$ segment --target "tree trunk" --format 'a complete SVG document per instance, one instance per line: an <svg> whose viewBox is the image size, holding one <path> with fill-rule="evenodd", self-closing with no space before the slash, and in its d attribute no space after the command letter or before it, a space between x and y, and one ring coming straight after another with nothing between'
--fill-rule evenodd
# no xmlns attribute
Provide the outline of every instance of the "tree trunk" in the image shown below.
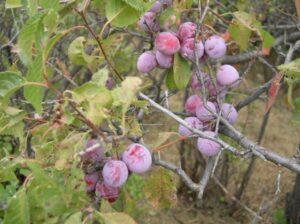
<svg viewBox="0 0 300 224"><path fill-rule="evenodd" d="M289 192L286 197L286 206L285 211L287 220L289 224L300 224L300 174L297 174L297 175L294 187L292 192Z"/></svg>

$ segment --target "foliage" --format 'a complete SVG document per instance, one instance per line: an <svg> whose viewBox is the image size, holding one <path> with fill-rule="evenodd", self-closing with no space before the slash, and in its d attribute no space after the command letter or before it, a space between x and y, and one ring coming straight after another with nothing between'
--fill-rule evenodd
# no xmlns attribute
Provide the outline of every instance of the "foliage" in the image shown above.
<svg viewBox="0 0 300 224"><path fill-rule="evenodd" d="M130 139L136 141L142 138L146 132L139 119L140 114L149 114L147 103L138 97L139 91L152 89L161 72L165 75L159 80L166 91L176 92L186 89L190 81L193 63L186 60L178 53L174 56L174 67L165 71L142 75L137 73L136 66L138 40L153 39L153 34L143 34L136 24L140 17L152 7L155 1L123 0L96 0L91 2L77 0L65 1L33 0L5 0L6 12L14 12L17 26L22 25L17 36L12 42L11 56L4 59L3 65L7 70L0 72L0 135L11 139L0 144L0 222L4 224L55 223L103 223L107 224L122 223L135 224L134 218L139 218L149 207L157 209L174 207L177 200L173 173L163 168L154 168L148 177L131 174L117 201L111 204L103 200L97 201L95 195L86 193L84 182L83 164L80 156L85 148L87 139L96 137L104 141L106 157L119 157ZM249 12L235 10L230 14L232 21L227 30L241 51L269 49L274 45L274 39L257 18ZM161 13L160 22L169 25L168 29L173 30L182 14L196 20L195 12L187 13L198 1L174 1L174 5ZM299 59L278 67L285 75L291 90L299 80ZM153 149L162 145L172 137L179 137L173 132L162 132L158 131L156 140L151 143ZM295 108L295 120L300 121L300 98L291 101ZM114 88L109 88L106 82L110 77L114 82ZM142 50L154 48L146 40ZM259 44L253 44L251 38L258 37ZM162 89L155 89L158 99Z"/></svg>

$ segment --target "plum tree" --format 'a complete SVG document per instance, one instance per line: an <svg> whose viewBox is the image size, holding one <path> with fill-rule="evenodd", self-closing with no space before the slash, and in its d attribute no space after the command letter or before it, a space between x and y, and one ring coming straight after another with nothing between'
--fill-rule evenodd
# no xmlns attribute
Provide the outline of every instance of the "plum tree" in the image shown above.
<svg viewBox="0 0 300 224"><path fill-rule="evenodd" d="M197 145L199 152L206 156L215 156L219 152L221 148L220 144L216 143L216 142L205 138L199 137L197 141ZM206 131L203 133L211 137L215 137L215 133L210 131Z"/></svg>
<svg viewBox="0 0 300 224"><path fill-rule="evenodd" d="M222 65L217 71L216 76L217 83L221 85L226 86L233 84L238 81L239 77L239 73L238 72L233 66L225 64L226 65Z"/></svg>
<svg viewBox="0 0 300 224"><path fill-rule="evenodd" d="M215 35L214 35L210 37L205 41L205 51L209 56L210 57L216 59L222 57L226 54L226 50L227 48L224 40L222 37Z"/></svg>
<svg viewBox="0 0 300 224"><path fill-rule="evenodd" d="M214 104L215 103L213 103L209 101L207 101L207 106L208 107L206 108L204 104L202 104L196 108L196 114L199 120L204 121L209 121L213 119L214 119L214 115L211 113L213 112L217 112L216 111L216 108ZM210 112L209 110L211 110L212 112ZM209 108L209 109L208 111L208 109L207 108Z"/></svg>
<svg viewBox="0 0 300 224"><path fill-rule="evenodd" d="M137 68L140 72L147 73L151 71L157 66L157 62L155 56L155 54L151 51L147 51L143 53L139 56L137 63Z"/></svg>
<svg viewBox="0 0 300 224"><path fill-rule="evenodd" d="M157 35L155 39L155 46L157 50L166 55L173 55L180 50L180 43L178 39L173 33L169 32L162 32L158 34Z"/></svg>
<svg viewBox="0 0 300 224"><path fill-rule="evenodd" d="M166 55L160 52L161 51L156 51L156 58L158 65L158 67L166 69L171 68L173 64L173 61L174 57L170 55Z"/></svg>
<svg viewBox="0 0 300 224"><path fill-rule="evenodd" d="M197 27L197 25L195 23L191 22L186 22L181 24L178 30L178 38L179 38L181 42L183 42L187 39L190 38L194 38L195 36L196 31Z"/></svg>
<svg viewBox="0 0 300 224"><path fill-rule="evenodd" d="M196 108L202 105L202 99L197 95L193 95L191 96L186 100L185 105L185 111L191 114L195 114L196 112Z"/></svg>
<svg viewBox="0 0 300 224"><path fill-rule="evenodd" d="M104 166L102 172L104 181L108 186L113 187L119 187L123 185L126 181L128 177L128 169L125 163L124 162L119 160L109 159Z"/></svg>
<svg viewBox="0 0 300 224"><path fill-rule="evenodd" d="M181 46L180 52L183 57L189 60L193 61L197 60L195 58L196 56L195 54L197 54L197 58L198 61L204 54L204 47L202 41L197 42L194 44L195 39L193 38L189 38L184 40ZM196 48L196 49L194 48L195 46Z"/></svg>
<svg viewBox="0 0 300 224"><path fill-rule="evenodd" d="M202 130L203 126L202 122L196 117L188 117L184 119L189 125L196 129ZM179 125L178 131L181 136L188 136L192 134L192 133L189 129L182 125Z"/></svg>
<svg viewBox="0 0 300 224"><path fill-rule="evenodd" d="M126 164L131 172L137 173L139 174L144 173L149 170L152 164L152 159L150 151L143 145L139 144L132 144L127 147L127 149L123 152L122 159Z"/></svg>

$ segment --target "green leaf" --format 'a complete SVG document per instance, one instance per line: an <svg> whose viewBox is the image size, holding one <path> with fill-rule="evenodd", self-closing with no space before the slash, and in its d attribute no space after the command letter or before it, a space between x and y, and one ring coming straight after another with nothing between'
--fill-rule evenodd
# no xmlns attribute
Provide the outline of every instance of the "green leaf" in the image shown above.
<svg viewBox="0 0 300 224"><path fill-rule="evenodd" d="M146 181L144 186L144 190L146 197L155 208L169 208L175 205L176 205L177 201L176 192L176 187L173 178L173 174L169 171L163 168L160 167L151 172L150 178L149 176Z"/></svg>
<svg viewBox="0 0 300 224"><path fill-rule="evenodd" d="M87 118L97 125L101 124L102 120L109 117L109 113L108 115L107 110L111 107L112 103L112 97L111 92L104 87L100 87L94 83L89 82L75 89L73 93L74 99L84 108L84 112L83 112Z"/></svg>
<svg viewBox="0 0 300 224"><path fill-rule="evenodd" d="M144 4L143 5L142 1L138 0L121 0L124 2L128 5L137 10L141 12L144 12L145 11Z"/></svg>
<svg viewBox="0 0 300 224"><path fill-rule="evenodd" d="M28 199L26 192L24 188L23 188L17 192L14 197L12 197L8 205L7 211L6 211L4 219L3 224L17 224L15 223L22 224L30 224L30 215Z"/></svg>
<svg viewBox="0 0 300 224"><path fill-rule="evenodd" d="M298 59L297 59L287 64L283 64L278 66L277 68L281 71L286 75L290 77L299 78L300 78L300 58Z"/></svg>
<svg viewBox="0 0 300 224"><path fill-rule="evenodd" d="M5 72L0 72L0 99L4 99L7 102L10 97L17 89L21 87L25 80L18 74L14 72L7 71Z"/></svg>
<svg viewBox="0 0 300 224"><path fill-rule="evenodd" d="M45 14L37 14L37 15L28 20L20 32L18 40L19 51L21 61L23 62L25 66L29 67L29 66L32 62L32 58L34 43L36 43L36 38L37 34L39 34L38 30L41 29L42 19L44 18Z"/></svg>
<svg viewBox="0 0 300 224"><path fill-rule="evenodd" d="M295 111L294 109L292 120L296 122L300 122L300 97L299 97L295 99L294 101Z"/></svg>
<svg viewBox="0 0 300 224"><path fill-rule="evenodd" d="M73 214L66 220L67 221L63 224L82 224L82 219L81 221L82 217L82 212L78 212Z"/></svg>
<svg viewBox="0 0 300 224"><path fill-rule="evenodd" d="M25 86L24 89L24 95L27 100L32 104L36 111L40 114L42 113L42 101L44 93L44 87L36 86ZM40 53L36 58L35 60L30 67L27 73L26 77L28 81L33 82L42 83L44 80L43 73L42 56Z"/></svg>
<svg viewBox="0 0 300 224"><path fill-rule="evenodd" d="M174 58L174 64L173 68L174 76L174 81L176 85L179 89L185 89L188 84L191 77L191 73L189 64L188 63L185 59L181 57L181 55L177 53Z"/></svg>
<svg viewBox="0 0 300 224"><path fill-rule="evenodd" d="M24 127L23 118L25 117L26 113L23 111L16 108L10 107L6 107L0 104L0 107L2 107L2 110L0 110L0 134L5 135L12 135L18 137L21 141L23 138L23 131Z"/></svg>
<svg viewBox="0 0 300 224"><path fill-rule="evenodd" d="M124 213L118 212L111 212L109 213L98 213L99 216L103 219L105 224L118 224L122 223L127 224L136 224L136 223L131 217Z"/></svg>
<svg viewBox="0 0 300 224"><path fill-rule="evenodd" d="M6 0L5 8L7 9L11 8L15 8L22 7L22 1L20 0Z"/></svg>
<svg viewBox="0 0 300 224"><path fill-rule="evenodd" d="M166 72L166 85L169 90L173 90L177 89L177 87L174 80L174 76L173 69L168 69Z"/></svg>
<svg viewBox="0 0 300 224"><path fill-rule="evenodd" d="M140 12L133 8L128 5L121 0L111 0L106 2L106 16L107 18L114 26L121 27L127 26L137 21L140 15Z"/></svg>
<svg viewBox="0 0 300 224"><path fill-rule="evenodd" d="M86 41L85 37L78 37L74 40L73 40L69 47L68 52L68 56L69 58L72 62L73 63L77 65L85 65L91 63L91 57L85 53L84 44Z"/></svg>
<svg viewBox="0 0 300 224"><path fill-rule="evenodd" d="M230 25L228 29L228 31L232 37L237 43L240 46L241 50L245 50L248 48L250 36L251 36L252 30L251 30L241 22L235 19Z"/></svg>

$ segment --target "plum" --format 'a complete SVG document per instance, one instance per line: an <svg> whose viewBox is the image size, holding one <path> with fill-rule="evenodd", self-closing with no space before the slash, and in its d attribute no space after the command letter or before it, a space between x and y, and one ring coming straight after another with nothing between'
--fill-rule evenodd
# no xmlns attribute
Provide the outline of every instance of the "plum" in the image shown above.
<svg viewBox="0 0 300 224"><path fill-rule="evenodd" d="M197 145L198 149L203 155L208 156L213 156L217 155L221 148L221 145L217 143L216 142L205 138L199 137L197 141ZM207 136L214 137L215 135L215 133L210 131L205 131L204 134L209 135Z"/></svg>
<svg viewBox="0 0 300 224"><path fill-rule="evenodd" d="M224 39L222 37L215 35L213 35L205 41L205 50L206 54L208 54L211 58L215 59L223 57L226 53L226 49L227 49Z"/></svg>
<svg viewBox="0 0 300 224"><path fill-rule="evenodd" d="M188 117L184 119L189 125L196 129L197 129L201 130L203 127L203 125L201 121L196 117ZM189 129L182 125L180 125L178 131L181 136L188 136L192 134L192 133Z"/></svg>
<svg viewBox="0 0 300 224"><path fill-rule="evenodd" d="M225 64L226 65L222 65L217 71L216 76L217 83L223 86L227 86L232 84L238 81L239 77L239 73L238 72L233 66Z"/></svg>
<svg viewBox="0 0 300 224"><path fill-rule="evenodd" d="M198 58L196 59L199 60L204 54L204 47L202 41L196 42L195 47L196 47L196 51L194 49L194 38L189 38L185 40L184 41L181 46L180 52L183 57L189 60L194 61L195 61L195 53L197 53Z"/></svg>
<svg viewBox="0 0 300 224"><path fill-rule="evenodd" d="M189 38L194 38L196 33L197 25L195 23L191 22L184 22L186 23L182 23L179 28L178 32L178 36L181 42L185 42L184 41Z"/></svg>
<svg viewBox="0 0 300 224"><path fill-rule="evenodd" d="M84 177L84 178L86 185L86 191L89 192L93 191L95 188L96 184L99 179L99 175L98 172L95 172L91 174L86 174Z"/></svg>
<svg viewBox="0 0 300 224"><path fill-rule="evenodd" d="M123 161L111 159L109 159L105 164L102 172L104 181L108 186L113 187L119 187L123 185L126 181L128 177L128 169L126 165Z"/></svg>
<svg viewBox="0 0 300 224"><path fill-rule="evenodd" d="M153 70L157 65L157 63L155 55L152 51L147 51L143 53L139 56L137 63L137 68L140 72L145 73L147 73Z"/></svg>
<svg viewBox="0 0 300 224"><path fill-rule="evenodd" d="M123 152L122 159L126 164L127 165L129 170L135 173L139 174L144 173L150 169L152 164L152 157L150 151L143 145L135 143L128 146L126 150Z"/></svg>
<svg viewBox="0 0 300 224"><path fill-rule="evenodd" d="M232 104L224 103L223 105L222 103L221 110L221 115L228 120L231 125L232 123L232 125L236 123L238 115L238 113L235 108Z"/></svg>
<svg viewBox="0 0 300 224"><path fill-rule="evenodd" d="M185 105L185 111L191 114L195 114L196 112L196 108L202 105L202 99L197 95L193 95L191 96L186 100Z"/></svg>
<svg viewBox="0 0 300 224"><path fill-rule="evenodd" d="M112 202L116 201L120 193L120 189L117 187L113 187L109 186L104 182L98 181L95 188L95 193L97 197L105 199L112 203Z"/></svg>
<svg viewBox="0 0 300 224"><path fill-rule="evenodd" d="M212 112L211 112L207 109L205 108L204 104L201 105L196 108L196 114L199 120L204 122L205 121L209 121L213 119L214 119L214 115L211 113L213 112L216 113L216 108L214 104L212 102L208 101L207 102L207 106Z"/></svg>
<svg viewBox="0 0 300 224"><path fill-rule="evenodd" d="M139 27L140 25L141 29L148 33L154 32L158 32L160 31L160 27L159 22L156 17L156 14L153 12L147 12L140 18L139 23Z"/></svg>
<svg viewBox="0 0 300 224"><path fill-rule="evenodd" d="M96 139L89 139L86 144L86 149L84 152L80 153L81 159L83 162L92 161L90 162L95 162L100 161L104 159L104 149L102 143Z"/></svg>
<svg viewBox="0 0 300 224"><path fill-rule="evenodd" d="M166 55L173 55L180 50L180 43L177 37L173 33L169 32L162 32L158 34L155 39L155 46L157 50Z"/></svg>
<svg viewBox="0 0 300 224"><path fill-rule="evenodd" d="M158 65L158 67L166 69L171 68L173 64L173 61L174 57L169 55L166 55L160 52L161 51L156 51L156 58Z"/></svg>

